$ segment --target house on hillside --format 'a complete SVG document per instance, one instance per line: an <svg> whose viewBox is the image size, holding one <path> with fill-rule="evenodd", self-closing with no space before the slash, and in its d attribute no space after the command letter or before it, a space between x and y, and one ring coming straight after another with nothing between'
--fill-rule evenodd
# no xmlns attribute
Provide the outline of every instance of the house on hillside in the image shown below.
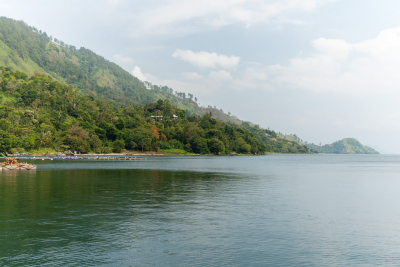
<svg viewBox="0 0 400 267"><path fill-rule="evenodd" d="M160 119L161 121L163 118L163 116L161 116L151 115L150 117L155 119L158 120ZM172 114L172 118L176 120L178 117L178 116L174 114L173 116Z"/></svg>
<svg viewBox="0 0 400 267"><path fill-rule="evenodd" d="M158 116L152 115L151 118L155 118L156 120L160 120L158 119L162 120L163 118L163 116Z"/></svg>

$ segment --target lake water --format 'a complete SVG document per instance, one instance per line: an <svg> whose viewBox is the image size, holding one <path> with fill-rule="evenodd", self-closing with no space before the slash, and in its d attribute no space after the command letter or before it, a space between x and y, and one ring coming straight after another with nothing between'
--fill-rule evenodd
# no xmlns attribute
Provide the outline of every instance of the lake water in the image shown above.
<svg viewBox="0 0 400 267"><path fill-rule="evenodd" d="M399 266L400 260L400 156L380 155L271 155L252 157L152 157L142 161L127 162L69 161L37 161L38 171L0 172L0 266L377 266Z"/></svg>

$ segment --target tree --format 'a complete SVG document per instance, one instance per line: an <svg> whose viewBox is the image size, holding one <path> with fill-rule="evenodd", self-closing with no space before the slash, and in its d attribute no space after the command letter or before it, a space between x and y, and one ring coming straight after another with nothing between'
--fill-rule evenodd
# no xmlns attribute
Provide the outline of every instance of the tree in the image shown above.
<svg viewBox="0 0 400 267"><path fill-rule="evenodd" d="M112 141L116 140L117 138L118 131L114 126L113 124L105 122L101 122L103 123L100 123L99 127L105 130L106 132L106 137Z"/></svg>
<svg viewBox="0 0 400 267"><path fill-rule="evenodd" d="M223 143L223 142L216 138L211 138L213 139L208 140L208 145L210 152L217 155L218 154L224 154L225 152L225 147Z"/></svg>
<svg viewBox="0 0 400 267"><path fill-rule="evenodd" d="M155 136L151 133L149 129L147 129L140 127L129 132L128 137L127 135L126 142L129 143L133 142L143 151L149 151L153 149L153 148L156 144L156 140Z"/></svg>
<svg viewBox="0 0 400 267"><path fill-rule="evenodd" d="M120 116L115 123L116 128L120 130L123 130L125 127L125 122Z"/></svg>
<svg viewBox="0 0 400 267"><path fill-rule="evenodd" d="M243 153L245 154L249 153L251 149L251 145L247 144L242 137L239 137L236 141L236 148L239 153Z"/></svg>
<svg viewBox="0 0 400 267"><path fill-rule="evenodd" d="M97 153L100 153L101 151L101 147L102 143L100 139L97 135L93 134L89 139L88 141L90 146L91 150Z"/></svg>
<svg viewBox="0 0 400 267"><path fill-rule="evenodd" d="M11 142L10 135L6 132L2 130L0 130L0 152L4 153L8 151L11 147Z"/></svg>
<svg viewBox="0 0 400 267"><path fill-rule="evenodd" d="M154 126L150 126L150 129L149 129L151 133L154 137L155 138L158 140L160 137L159 138L159 133L157 127L153 125Z"/></svg>
<svg viewBox="0 0 400 267"><path fill-rule="evenodd" d="M180 109L177 113L178 117L181 118L185 118L185 111L181 110Z"/></svg>
<svg viewBox="0 0 400 267"><path fill-rule="evenodd" d="M68 133L63 142L66 145L73 151L76 151L84 153L89 152L90 148L90 146L88 142L89 132L85 130L81 127L77 125L72 125L70 129L69 128Z"/></svg>
<svg viewBox="0 0 400 267"><path fill-rule="evenodd" d="M52 135L51 131L44 131L46 132L41 132L37 137L37 144L40 150L43 145L45 147L50 144L52 140Z"/></svg>
<svg viewBox="0 0 400 267"><path fill-rule="evenodd" d="M168 141L166 135L163 133L161 133L160 136L160 140L163 142L167 142Z"/></svg>
<svg viewBox="0 0 400 267"><path fill-rule="evenodd" d="M65 138L64 143L64 144L68 146L70 150L79 152L84 153L90 152L89 151L89 145L87 141L82 139L77 136L71 135L69 135Z"/></svg>
<svg viewBox="0 0 400 267"><path fill-rule="evenodd" d="M113 144L114 152L120 153L125 147L125 144L123 140L115 140Z"/></svg>
<svg viewBox="0 0 400 267"><path fill-rule="evenodd" d="M191 147L194 153L201 154L209 154L209 150L207 144L207 140L201 137L197 136L191 140Z"/></svg>

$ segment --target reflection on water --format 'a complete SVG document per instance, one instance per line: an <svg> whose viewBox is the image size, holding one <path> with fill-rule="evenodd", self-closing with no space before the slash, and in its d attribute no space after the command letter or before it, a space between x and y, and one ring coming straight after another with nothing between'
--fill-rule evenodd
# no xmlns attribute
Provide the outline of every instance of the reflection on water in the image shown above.
<svg viewBox="0 0 400 267"><path fill-rule="evenodd" d="M108 162L104 164L81 162L55 163L40 163L37 171L0 172L0 266L96 266L100 265L127 266L155 265L160 266L183 266L226 265L230 266L301 265L399 265L400 214L396 212L400 182L398 178L400 157L333 156L208 157L190 158L171 157L151 159L147 162L133 163Z"/></svg>

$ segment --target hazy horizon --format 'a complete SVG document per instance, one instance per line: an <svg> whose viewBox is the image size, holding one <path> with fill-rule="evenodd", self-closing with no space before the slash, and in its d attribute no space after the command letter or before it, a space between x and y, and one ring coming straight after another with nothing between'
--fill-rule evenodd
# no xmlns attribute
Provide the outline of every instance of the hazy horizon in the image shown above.
<svg viewBox="0 0 400 267"><path fill-rule="evenodd" d="M400 4L394 1L377 2L365 1L308 0L260 1L253 0L188 2L180 0L172 1L150 1L144 2L119 0L54 2L42 0L33 2L16 0L12 2L0 1L0 15L25 22L68 44L87 48L117 64L140 79L159 85L166 85L174 90L193 94L203 106L211 105L237 116L241 119L286 134L295 134L305 141L326 144L345 138L352 137L382 153L400 153L400 144L395 141L400 134L400 105L398 105L400 76L396 73L400 63L400 18L397 13Z"/></svg>

